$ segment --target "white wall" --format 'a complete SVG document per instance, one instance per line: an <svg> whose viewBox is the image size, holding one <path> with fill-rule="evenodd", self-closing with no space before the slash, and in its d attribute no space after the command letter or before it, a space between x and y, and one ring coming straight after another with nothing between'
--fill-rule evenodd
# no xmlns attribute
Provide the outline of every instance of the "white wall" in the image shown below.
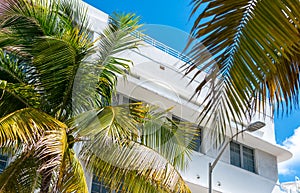
<svg viewBox="0 0 300 193"><path fill-rule="evenodd" d="M213 179L212 183L215 190L226 193L271 193L275 186L276 182L248 171L242 169L220 161L216 166L213 172ZM190 164L190 169L183 173L183 177L189 182L195 184L193 193L199 193L199 189L197 189L195 185L207 187L208 185L208 164L213 161L213 159L203 154L198 153L194 153L192 157L193 160ZM220 186L217 186L219 182Z"/></svg>
<svg viewBox="0 0 300 193"><path fill-rule="evenodd" d="M191 101L189 101L199 83L197 79L194 82L190 83L191 77L189 76L184 77L184 76L180 68L185 63L150 45L145 43L145 46L140 47L139 50L127 51L118 56L132 60L134 64L132 68L132 74L139 79L127 79L137 85L127 94L133 95L137 88L135 87L146 87L150 90L171 100L179 105L183 105L191 109L194 114L191 119L190 114L186 115L181 112L177 112L179 109L174 109L175 114L179 113L179 116L183 116L182 118L193 122L197 120L199 113L202 108L200 104L204 99L207 88L206 86L197 99L195 98ZM271 143L275 143L274 123L273 119L268 111L266 115L262 114L255 116L251 122L254 122L260 120L266 123L266 126L258 131L254 132L253 134ZM127 84L120 82L117 89L129 89ZM236 132L233 128L232 133ZM202 74L203 77L206 74ZM187 115L187 118L183 117Z"/></svg>
<svg viewBox="0 0 300 193"><path fill-rule="evenodd" d="M255 155L257 171L258 174L275 182L278 180L278 173L277 162L276 157L265 152L260 150L255 150Z"/></svg>

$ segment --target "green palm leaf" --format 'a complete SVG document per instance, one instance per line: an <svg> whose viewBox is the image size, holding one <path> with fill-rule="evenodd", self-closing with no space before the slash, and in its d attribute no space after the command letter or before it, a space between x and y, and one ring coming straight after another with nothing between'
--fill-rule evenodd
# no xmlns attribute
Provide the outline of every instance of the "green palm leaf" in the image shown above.
<svg viewBox="0 0 300 193"><path fill-rule="evenodd" d="M0 89L3 91L2 96L3 97L6 93L7 91L10 95L14 96L14 98L18 100L28 107L38 108L40 103L39 101L40 99L40 95L37 93L32 85L21 84L15 83L16 84L10 83L6 82L8 81L0 80ZM8 102L8 100L3 100L2 104L6 102Z"/></svg>
<svg viewBox="0 0 300 193"><path fill-rule="evenodd" d="M190 155L195 145L194 141L198 136L199 131L195 124L186 122L175 122L166 117L170 109L161 112L157 110L157 108L150 107L150 108L146 114L146 118L144 118L143 124L139 126L141 136L140 136L142 144L158 152L170 162L177 169L184 171L186 168L190 159Z"/></svg>
<svg viewBox="0 0 300 193"><path fill-rule="evenodd" d="M84 146L81 152L81 158L85 163L88 170L95 173L99 179L103 179L104 183L112 189L118 190L122 185L122 190L125 192L153 192L154 190L157 192L191 192L178 172L167 159L166 159L154 150L140 144L129 140L124 140L122 145L114 143L114 140L104 135L100 135L92 141L93 142Z"/></svg>
<svg viewBox="0 0 300 193"><path fill-rule="evenodd" d="M0 176L0 192L10 192L29 193L33 193L39 187L41 180L40 176L38 172L38 168L37 159L30 154L33 152L29 152L27 153L22 154L17 158L16 158Z"/></svg>
<svg viewBox="0 0 300 193"><path fill-rule="evenodd" d="M29 144L25 144L22 149L18 150L24 153L22 153L13 161L0 177L0 183L1 187L0 192L4 191L13 192L33 192L39 188L43 191L48 187L42 186L46 183L50 185L52 177L52 172L62 167L63 163L63 156L67 149L68 145L67 140L66 133L64 129L58 130L46 130L43 134L38 140L33 143ZM58 181L58 179L53 179L54 181ZM45 180L51 180L46 182Z"/></svg>
<svg viewBox="0 0 300 193"><path fill-rule="evenodd" d="M73 151L73 150L67 150L65 156L63 163L63 167L61 169L61 176L59 176L58 181L56 188L53 189L52 192L63 193L74 193L72 192L88 193L88 190L86 181L83 168L80 162Z"/></svg>
<svg viewBox="0 0 300 193"><path fill-rule="evenodd" d="M37 80L39 80L40 86L43 90L43 110L62 119L69 116L72 107L71 106L72 89L75 77L80 64L87 55L92 45L92 41L86 28L81 28L86 24L84 23L80 26L73 24L76 14L81 15L77 12L83 9L75 9L80 4L73 5L68 1L64 1L60 3L56 3L44 1L19 1L9 0L7 4L1 11L3 22L2 31L5 37L1 43L2 47L13 51L17 50L18 52L27 53L24 55L32 56L33 60L29 61L27 65L34 69L35 74L31 75ZM65 10L69 10L64 14L62 14ZM74 11L69 11L73 7ZM19 21L20 16L23 20ZM19 31L24 28L27 30ZM61 113L66 110L65 114ZM27 25L26 29L23 25ZM19 19L16 21L16 16ZM17 39L17 41L10 41Z"/></svg>
<svg viewBox="0 0 300 193"><path fill-rule="evenodd" d="M27 68L25 61L21 59L14 55L8 53L0 49L0 75L2 79L0 82L0 88L1 92L0 101L0 116L3 116L20 109L27 107L31 107L38 108L40 103L40 96L38 88L35 81L29 78L24 74L26 73L30 74L30 69Z"/></svg>
<svg viewBox="0 0 300 193"><path fill-rule="evenodd" d="M142 26L138 24L139 20L139 17L136 17L135 14L118 14L114 13L111 17L107 28L100 35L96 52L98 56L97 60L97 64L101 69L97 88L102 98L103 104L105 106L111 104L112 95L115 91L117 79L117 76L125 76L130 70L130 66L132 66L132 61L124 58L117 57L117 55L127 50L135 49L141 44L139 40L130 34Z"/></svg>
<svg viewBox="0 0 300 193"><path fill-rule="evenodd" d="M253 115L257 111L265 111L267 108L267 101L271 104L277 103L279 106L284 99L286 106L298 103L299 82L298 73L298 59L300 37L298 28L300 3L292 0L282 1L281 0L249 1L242 0L232 1L193 0L194 9L192 14L196 14L200 6L205 9L198 15L191 32L194 39L203 41L194 45L191 50L190 55L194 64L190 66L186 66L187 74L195 70L198 71L195 76L203 80L196 90L198 94L206 84L208 91L207 98L203 101L204 107L201 113L201 122L214 123L213 127L222 132L230 123L232 119L236 122L242 122L246 119L250 120ZM206 78L200 78L200 74Z"/></svg>
<svg viewBox="0 0 300 193"><path fill-rule="evenodd" d="M116 142L120 141L120 142L124 139L137 139L139 134L138 125L138 121L133 117L138 117L143 118L145 112L145 108L140 104L134 104L115 106L108 106L103 108L99 110L93 110L82 114L74 119L72 124L77 127L73 131L76 138L87 137L92 139L99 133L103 132L112 137Z"/></svg>
<svg viewBox="0 0 300 193"><path fill-rule="evenodd" d="M88 112L76 118L73 123L77 128L73 130L75 139L83 140L80 153L80 157L84 162L88 170L94 173L108 186L112 189L120 189L121 185L124 192L151 192L155 191L164 192L189 192L188 188L175 167L184 168L188 156L191 150L187 148L188 138L193 137L195 130L180 127L172 130L174 124L165 122L156 122L163 113L158 113L154 114L148 113L149 109L147 106L143 106L139 103L124 105L112 107L105 107L97 112L96 110ZM138 142L141 136L142 141ZM161 137L156 136L161 133ZM151 117L154 118L150 122Z"/></svg>
<svg viewBox="0 0 300 193"><path fill-rule="evenodd" d="M23 143L28 145L33 144L43 135L45 131L50 130L57 130L62 129L67 127L64 124L60 122L48 115L42 112L35 109L27 108L26 109L22 109L8 115L0 119L0 146L12 147L20 145Z"/></svg>
<svg viewBox="0 0 300 193"><path fill-rule="evenodd" d="M129 34L140 26L137 25L138 19L133 14L121 15L116 15L112 17L108 28L100 35L96 51L99 58L88 58L93 51L93 43L87 28L88 24L88 19L86 15L86 9L82 8L81 4L73 4L68 1L64 1L57 3L42 1L21 1L9 0L7 6L4 6L0 11L2 15L3 22L0 46L13 52L22 53L22 57L33 57L33 59L28 65L33 67L35 80L39 80L40 88L43 89L43 110L62 120L70 118L71 112L77 113L92 109L97 106L94 102L96 98L101 106L111 104L110 98L115 90L116 80L118 74L123 75L128 71L132 61L113 56L127 49L132 49L137 47L139 40ZM85 89L86 85L91 85L92 89L96 90L98 94L91 92L91 88ZM88 102L81 103L84 95ZM21 21L14 19L20 17L27 22ZM79 73L84 79L77 79ZM23 24L27 26L26 30L19 31L24 28ZM76 104L72 103L72 98L75 98ZM91 60L97 60L96 64Z"/></svg>

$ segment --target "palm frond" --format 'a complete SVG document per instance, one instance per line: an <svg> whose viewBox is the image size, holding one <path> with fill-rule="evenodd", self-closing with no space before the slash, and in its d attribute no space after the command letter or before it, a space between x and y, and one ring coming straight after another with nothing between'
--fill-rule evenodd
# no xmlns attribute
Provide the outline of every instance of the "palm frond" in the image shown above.
<svg viewBox="0 0 300 193"><path fill-rule="evenodd" d="M118 143L125 139L137 139L139 134L138 126L138 122L135 118L139 117L143 117L147 110L139 103L138 104L134 104L114 106L108 106L103 108L99 110L94 110L86 112L75 118L71 124L77 128L73 130L75 138L82 138L80 137L88 138L92 140L97 135L102 132L110 136Z"/></svg>
<svg viewBox="0 0 300 193"><path fill-rule="evenodd" d="M28 152L23 154L22 154L11 163L10 164L4 171L0 176L0 192L11 192L28 193L32 193L39 188L41 180L40 176L38 172L38 161L31 153L33 152Z"/></svg>
<svg viewBox="0 0 300 193"><path fill-rule="evenodd" d="M91 33L88 29L90 28L89 19L87 12L88 8L79 0L76 0L71 2L67 0L62 0L58 6L59 6L60 13L65 23L69 26L69 30L73 28L78 29L79 37L83 36L81 40L90 38L91 37Z"/></svg>
<svg viewBox="0 0 300 193"><path fill-rule="evenodd" d="M185 122L175 122L167 118L167 114L168 110L160 112L155 108L150 107L149 111L147 112L146 117L141 125L139 126L140 132L141 143L144 145L153 149L159 153L169 161L176 169L185 170L190 159L190 155L193 148L196 144L194 144L196 138L199 137L199 131L196 124Z"/></svg>
<svg viewBox="0 0 300 193"><path fill-rule="evenodd" d="M57 18L58 14L54 12L51 15L51 13L55 8L56 4L51 1L47 2L43 0L39 1L29 0L31 1L19 0L21 1L13 0L7 0L1 7L0 11L1 17L1 29L7 32L13 33L16 40L16 44L23 42L29 41L35 38L46 34L51 36L56 31L58 26L57 23Z"/></svg>
<svg viewBox="0 0 300 193"><path fill-rule="evenodd" d="M123 144L118 144L114 142L114 139L104 134L100 134L90 143L86 143L81 150L80 157L84 162L89 172L94 172L99 179L103 179L104 184L105 184L113 190L117 190L122 189L123 192L153 192L155 189L155 192L191 192L176 169L161 155L152 149L132 141L128 140L123 140Z"/></svg>
<svg viewBox="0 0 300 193"><path fill-rule="evenodd" d="M39 171L41 175L41 192L56 192L66 184L62 184L65 175L67 175L68 170L71 167L69 161L70 157L69 152L69 144L70 142L65 129L56 130L46 131L40 140L35 144L34 149L35 147L34 156L40 161ZM71 169L76 169L75 167Z"/></svg>
<svg viewBox="0 0 300 193"><path fill-rule="evenodd" d="M118 57L116 56L126 50L136 49L140 44L140 40L130 34L142 26L138 24L139 20L140 19L133 14L113 14L110 19L108 26L99 37L97 55L98 55L97 62L102 69L101 73L100 71L98 86L99 90L98 90L104 104L103 106L110 105L111 101L112 93L114 93L118 74L119 75L124 76L130 71L130 66L133 64L130 60Z"/></svg>
<svg viewBox="0 0 300 193"><path fill-rule="evenodd" d="M1 79L13 83L27 83L26 78L24 71L26 72L26 66L25 62L21 60L17 57L6 52L1 49L0 50L0 71Z"/></svg>
<svg viewBox="0 0 300 193"><path fill-rule="evenodd" d="M0 89L1 93L0 98L0 117L4 116L19 109L27 107L32 107L36 108L39 107L40 101L40 96L38 88L35 81L29 78L24 74L30 74L30 69L28 69L25 61L16 56L6 52L1 49L0 52L0 75L2 80L0 80Z"/></svg>
<svg viewBox="0 0 300 193"><path fill-rule="evenodd" d="M16 156L15 160L11 163L9 165L0 176L0 183L1 187L0 192L33 192L36 190L41 189L42 191L45 189L44 184L44 179L50 179L47 183L50 187L51 178L54 171L58 170L63 164L63 156L67 149L68 145L67 140L66 133L64 129L58 130L49 130L45 131L41 137L36 142L23 147L23 148L18 150L24 153Z"/></svg>
<svg viewBox="0 0 300 193"><path fill-rule="evenodd" d="M118 26L111 24L108 26L100 36L97 42L96 54L98 57L94 55L89 58L84 59L77 70L75 81L76 84L73 84L72 93L72 100L73 114L75 115L95 108L107 106L111 104L112 95L115 91L117 76L124 76L131 69L132 61L115 56L126 49L133 49L137 47L139 40L130 36L131 32L139 27L137 24L138 19L131 15L119 15L113 21L116 23L122 23L122 26Z"/></svg>
<svg viewBox="0 0 300 193"><path fill-rule="evenodd" d="M130 66L134 65L133 64L131 60L123 59L124 58L111 57L105 66L103 66L101 71L99 77L97 85L97 90L101 97L102 98L99 97L101 101L101 106L107 106L111 105L112 95L116 92L117 76L121 76L125 77L126 75L130 70Z"/></svg>
<svg viewBox="0 0 300 193"><path fill-rule="evenodd" d="M35 91L34 86L30 85L13 83L8 83L7 81L1 80L0 81L0 89L3 91L2 96L3 96L7 93L14 96L14 98L18 100L23 103L26 107L38 108L40 103L40 94ZM0 98L1 104L2 105L3 103L10 102L7 100L3 100L3 102Z"/></svg>
<svg viewBox="0 0 300 193"><path fill-rule="evenodd" d="M22 143L30 145L31 144L35 144L44 133L45 131L50 130L58 130L66 127L67 126L48 115L38 110L29 108L25 108L14 112L4 117L0 118L0 146L2 147L6 146L7 147L16 147Z"/></svg>
<svg viewBox="0 0 300 193"><path fill-rule="evenodd" d="M40 172L47 173L51 174L53 169L58 168L62 165L63 159L68 147L68 143L67 136L65 128L60 128L62 129L53 130L49 130L45 131L43 135L34 145L35 150L34 153L34 157L38 158L42 163L43 164L39 167Z"/></svg>
<svg viewBox="0 0 300 193"><path fill-rule="evenodd" d="M175 168L184 168L190 151L188 147L190 140L196 132L190 127L174 127L174 123L168 121L166 118L161 120L163 113L147 113L150 109L140 103L116 106L112 107L105 107L98 111L90 111L76 118L72 124L77 128L73 130L75 139L79 140L83 140L80 153L80 157L91 172L96 172L96 175L108 185L112 189L119 189L122 185L122 191L129 192L150 192L155 190L159 192L190 192Z"/></svg>
<svg viewBox="0 0 300 193"><path fill-rule="evenodd" d="M300 4L291 0L283 1L280 0L252 1L243 0L233 1L193 0L194 9L192 14L196 14L199 7L205 7L203 11L198 15L191 32L192 38L203 41L194 45L191 50L190 55L194 64L190 66L186 66L187 74L193 71L197 71L194 78L199 77L202 81L195 92L199 94L204 86L208 86L208 94L203 104L204 106L201 116L201 122L206 121L210 123L215 123L215 128L221 132L229 125L232 119L236 122L242 122L246 119L251 120L251 118L256 111L265 111L267 107L267 102L280 104L283 100L287 101L287 106L291 103L298 104L299 81L298 70L298 58L300 37L298 28L299 24L299 12ZM200 78L200 73L205 78Z"/></svg>
<svg viewBox="0 0 300 193"><path fill-rule="evenodd" d="M4 6L1 10L2 20L3 18L2 34L4 37L1 46L12 51L25 53L34 59L28 63L35 71L35 79L39 80L40 86L43 90L44 105L43 110L62 120L69 117L72 109L72 91L73 85L80 63L87 57L92 45L92 41L88 34L88 30L72 23L75 15L85 15L77 12L83 9L76 9L70 12L70 9L76 7L68 1L59 2L37 1L22 1L8 0L7 6ZM17 42L12 40L18 39ZM23 25L27 25L26 29ZM65 13L62 11L68 11Z"/></svg>
<svg viewBox="0 0 300 193"><path fill-rule="evenodd" d="M111 101L111 96L115 89L117 74L124 75L129 69L131 61L113 56L127 49L132 49L137 47L139 41L129 34L138 27L137 22L139 20L132 15L118 15L104 32L100 39L98 47L98 52L99 58L95 69L91 70L92 62L86 60L92 50L93 43L90 37L86 22L81 24L74 23L74 19L78 17L84 18L85 12L81 13L84 10L79 6L75 9L73 4L68 1L64 1L59 4L50 3L47 8L42 7L43 3L34 2L34 10L28 2L23 2L30 11L19 9L19 3L13 0L9 0L12 5L2 11L11 21L7 22L8 24L3 26L3 42L0 44L7 49L27 53L24 55L33 56L31 66L36 70L35 78L39 80L40 86L43 90L43 110L49 113L53 116L57 116L61 120L69 119L71 111L78 112L82 112L82 109L86 108L87 104L74 104L71 98L80 98L75 101L85 101L81 99L83 94L77 94L73 89L79 87L84 94L88 93L85 98L90 102L98 98L98 103L108 105ZM25 25L34 26L26 31L18 32L16 30L23 26L17 22L12 22L15 15L20 15L29 21ZM73 85L81 68L88 68L89 70L86 75L89 81L83 81L85 85ZM92 92L85 92L86 82L98 92L99 96ZM43 18L44 9L48 11L50 15L56 15L52 18ZM55 20L50 31L47 27L47 20ZM33 30L37 28L44 32L42 33ZM95 73L99 78L94 78ZM34 25L38 24L38 28ZM17 41L13 40L21 39Z"/></svg>
<svg viewBox="0 0 300 193"><path fill-rule="evenodd" d="M35 52L34 56L33 64L39 73L39 78L41 82L44 89L45 101L44 107L46 112L51 112L58 113L56 116L60 117L63 110L65 110L67 114L64 116L68 116L72 108L72 104L70 102L72 95L72 87L76 74L76 70L79 66L80 60L77 60L78 55L76 49L66 41L60 39L52 38L48 38L44 37L46 38L42 38L36 43L33 51Z"/></svg>
<svg viewBox="0 0 300 193"><path fill-rule="evenodd" d="M53 193L57 192L58 193L74 193L72 192L88 193L88 189L85 177L83 168L80 162L73 151L73 150L68 149L65 155L63 166L62 168L61 166L61 175L58 179L58 182L56 186L57 187L52 190Z"/></svg>
<svg viewBox="0 0 300 193"><path fill-rule="evenodd" d="M140 19L133 14L115 14L110 17L110 21L107 28L100 34L98 46L98 61L99 65L104 66L110 63L111 59L114 59L114 55L122 52L123 51L132 49L137 48L141 41L130 34L142 26L138 24L139 20Z"/></svg>

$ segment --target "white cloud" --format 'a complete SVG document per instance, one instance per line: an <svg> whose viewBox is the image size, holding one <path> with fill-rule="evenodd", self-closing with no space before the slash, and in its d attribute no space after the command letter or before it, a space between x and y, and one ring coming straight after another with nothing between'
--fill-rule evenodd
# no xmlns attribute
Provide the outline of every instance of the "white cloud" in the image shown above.
<svg viewBox="0 0 300 193"><path fill-rule="evenodd" d="M290 159L286 161L279 164L279 174L286 175L300 175L300 173L296 174L298 173L292 168L295 168L297 165L299 168L300 158L300 127L294 130L294 134L283 142L283 146L284 146L290 151L293 153L293 157Z"/></svg>

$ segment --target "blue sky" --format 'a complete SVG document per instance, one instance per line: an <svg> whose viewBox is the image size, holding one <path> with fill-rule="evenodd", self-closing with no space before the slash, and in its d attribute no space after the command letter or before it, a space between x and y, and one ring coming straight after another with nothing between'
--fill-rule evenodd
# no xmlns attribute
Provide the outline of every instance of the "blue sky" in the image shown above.
<svg viewBox="0 0 300 193"><path fill-rule="evenodd" d="M147 34L171 47L180 51L184 48L188 34L193 24L193 18L189 22L189 15L192 8L189 4L191 0L111 0L84 0L84 1L109 14L116 12L126 12L124 13L132 12L141 17L141 23L145 24L144 30L145 28ZM280 178L280 182L290 181L294 180L295 175L300 175L300 149L300 127L300 110L293 112L291 115L275 116L275 125L276 139L277 143L281 144L293 152L294 156L291 160L279 165Z"/></svg>

